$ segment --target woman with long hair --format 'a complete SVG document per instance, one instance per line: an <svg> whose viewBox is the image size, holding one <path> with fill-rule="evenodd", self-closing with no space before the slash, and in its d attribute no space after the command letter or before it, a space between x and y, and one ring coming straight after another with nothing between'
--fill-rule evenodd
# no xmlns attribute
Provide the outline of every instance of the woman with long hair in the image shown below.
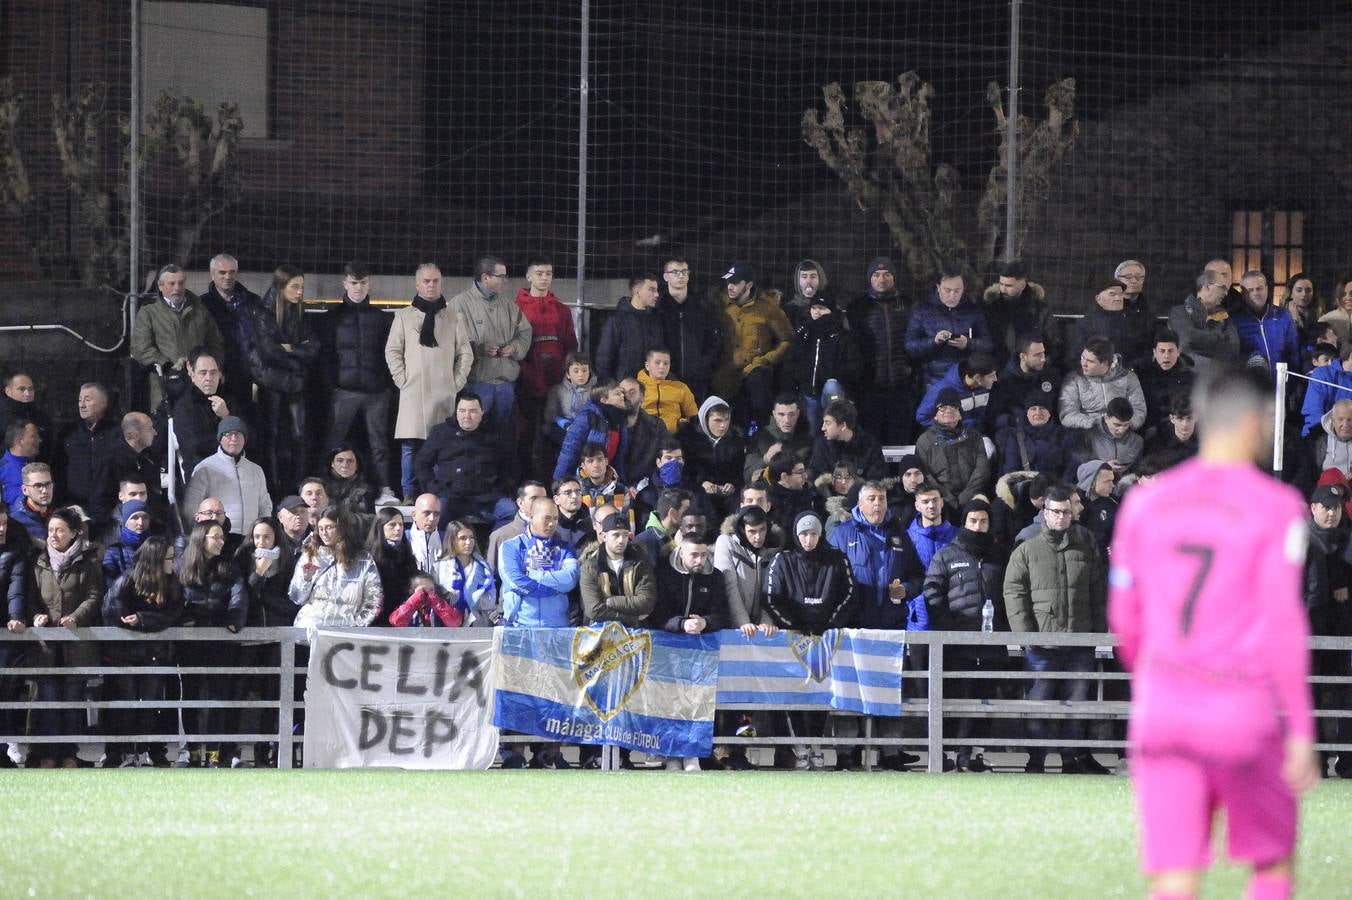
<svg viewBox="0 0 1352 900"><path fill-rule="evenodd" d="M271 438L268 445L266 470L274 490L285 493L303 477L309 460L306 421L305 373L320 351L319 342L308 334L303 312L304 276L297 268L283 263L274 271L272 284L254 311L254 336L249 350L250 374L259 387L259 405L266 432Z"/></svg>
<svg viewBox="0 0 1352 900"><path fill-rule="evenodd" d="M131 565L110 587L103 601L103 620L105 625L147 633L157 632L178 624L183 614L182 592L175 571L175 552L173 544L166 537L155 535L144 539L133 556ZM154 667L174 665L173 644L166 641L140 640L108 642L106 652L112 665ZM168 675L127 672L112 676L112 699L145 702L168 700L171 696L171 679ZM177 724L167 710L143 706L138 708L113 711L114 731L119 734L169 734L176 730ZM121 745L121 763L123 767L138 765L143 760L138 751L145 752L144 762L159 767L169 766L164 743ZM110 745L108 756L111 761L119 754Z"/></svg>
<svg viewBox="0 0 1352 900"><path fill-rule="evenodd" d="M294 625L310 629L328 626L365 626L373 624L382 611L383 591L379 572L374 560L362 541L355 517L342 507L329 506L320 511L313 534L303 545L289 588L289 597L299 608Z"/></svg>
<svg viewBox="0 0 1352 900"><path fill-rule="evenodd" d="M400 510L393 506L386 506L377 510L366 539L366 548L374 560L378 570L384 599L381 612L374 625L388 625L389 614L397 607L409 581L418 569L407 534L408 524Z"/></svg>
<svg viewBox="0 0 1352 900"><path fill-rule="evenodd" d="M179 577L183 592L185 615L188 624L203 627L223 627L234 633L244 626L248 612L248 597L244 581L228 556L224 552L226 541L224 528L219 522L208 520L196 523L189 534L180 564ZM198 675L185 677L186 692L193 700L220 700L228 697L238 676ZM239 645L235 643L200 642L193 645L197 664L205 666L238 666ZM219 707L191 710L192 733L223 733L226 722L226 711ZM211 768L219 767L222 754L228 762L236 750L234 745L209 742L192 755L200 757L200 765Z"/></svg>
<svg viewBox="0 0 1352 900"><path fill-rule="evenodd" d="M1296 326L1302 347L1306 346L1315 330L1319 315L1319 301L1316 295L1312 279L1304 273L1293 273L1287 281L1284 308Z"/></svg>
<svg viewBox="0 0 1352 900"><path fill-rule="evenodd" d="M78 507L63 507L54 511L48 521L45 552L40 552L34 562L35 610L31 624L38 628L56 625L72 629L99 624L105 581L97 548L87 539L87 523ZM100 654L92 641L68 642L53 642L37 654L36 666L96 666L100 664ZM83 701L86 679L82 676L48 675L37 677L40 702ZM72 708L40 710L41 733L55 735L74 735L79 733L83 711ZM34 751L41 767L78 767L75 743L37 744Z"/></svg>
<svg viewBox="0 0 1352 900"><path fill-rule="evenodd" d="M433 574L438 585L443 589L450 604L460 610L465 626L475 625L481 603L491 609L496 603L496 585L492 569L479 551L474 529L463 521L452 521L447 524L442 551Z"/></svg>
<svg viewBox="0 0 1352 900"><path fill-rule="evenodd" d="M295 561L280 525L271 516L254 520L235 556L235 565L246 583L249 599L246 623L248 627L289 627L295 618L296 608L287 594ZM279 696L279 675L258 675L236 679L238 686L230 695L230 700L243 700L251 690L262 700L276 701ZM273 641L245 642L240 649L241 666L274 667L280 664L279 644ZM254 767L276 767L276 742L259 742L254 745ZM275 707L261 710L260 732L277 732L278 716ZM238 721L238 710L227 712L230 726Z"/></svg>
<svg viewBox="0 0 1352 900"><path fill-rule="evenodd" d="M370 515L375 495L371 486L366 480L363 470L362 459L355 446L350 443L343 443L333 447L323 455L323 476L328 497L332 504L345 506L354 513L360 515Z"/></svg>

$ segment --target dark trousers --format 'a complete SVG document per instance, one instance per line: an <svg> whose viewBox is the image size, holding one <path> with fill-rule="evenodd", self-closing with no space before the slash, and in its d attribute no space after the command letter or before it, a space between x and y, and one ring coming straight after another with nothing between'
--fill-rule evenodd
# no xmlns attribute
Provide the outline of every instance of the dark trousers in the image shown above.
<svg viewBox="0 0 1352 900"><path fill-rule="evenodd" d="M265 468L273 495L285 495L298 490L300 480L310 474L307 470L310 458L307 425L306 402L304 393L284 394L260 388L259 402L266 431L270 438L267 450ZM243 523L242 527L248 527L248 523Z"/></svg>
<svg viewBox="0 0 1352 900"><path fill-rule="evenodd" d="M366 479L377 488L393 484L390 463L390 424L389 420L390 391L381 391L372 393L335 389L332 400L332 424L322 449L326 452L348 441L348 435L360 412L365 426L368 451L366 456L367 468Z"/></svg>
<svg viewBox="0 0 1352 900"><path fill-rule="evenodd" d="M143 674L132 672L112 676L110 680L110 699L148 703L177 699L180 692L178 677L162 674ZM174 734L178 729L176 718L169 709L146 706L141 708L112 710L111 718L113 734L121 735L148 734ZM137 645L134 653L109 652L109 661L111 665L158 667L173 664L172 648L167 642L148 642L144 645ZM134 744L109 745L108 752L110 759L119 753L146 750L154 757L165 754L165 742L138 742Z"/></svg>
<svg viewBox="0 0 1352 900"><path fill-rule="evenodd" d="M1025 669L1031 673L1054 672L1093 672L1096 667L1094 647L1024 647ZM1083 701L1089 699L1092 683L1090 679L1034 679L1027 690L1026 700L1039 700ZM1083 739L1085 724L1082 719L1050 720L1029 719L1028 724L1029 737L1033 742L1041 738L1072 740ZM1030 748L1030 757L1044 758L1048 748L1035 746ZM1088 750L1060 747L1062 759Z"/></svg>

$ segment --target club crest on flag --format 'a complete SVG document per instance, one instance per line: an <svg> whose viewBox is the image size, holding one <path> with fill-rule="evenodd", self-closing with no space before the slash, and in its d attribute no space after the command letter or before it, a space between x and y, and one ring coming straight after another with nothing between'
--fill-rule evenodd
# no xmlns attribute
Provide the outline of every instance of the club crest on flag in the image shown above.
<svg viewBox="0 0 1352 900"><path fill-rule="evenodd" d="M794 656L809 677L814 681L820 683L830 676L832 668L832 660L840 641L840 632L836 629L830 629L820 636L794 633L789 634L789 644Z"/></svg>
<svg viewBox="0 0 1352 900"><path fill-rule="evenodd" d="M609 622L599 629L585 627L577 629L573 639L571 656L574 680L583 692L588 704L603 722L610 720L639 689L646 676L651 655L651 635L645 630L629 630L617 622Z"/></svg>

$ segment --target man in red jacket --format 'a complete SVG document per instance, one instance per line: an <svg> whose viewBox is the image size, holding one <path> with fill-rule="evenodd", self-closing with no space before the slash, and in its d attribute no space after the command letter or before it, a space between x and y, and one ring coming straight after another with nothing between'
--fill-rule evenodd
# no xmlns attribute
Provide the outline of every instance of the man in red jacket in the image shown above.
<svg viewBox="0 0 1352 900"><path fill-rule="evenodd" d="M524 429L519 427L518 434L530 435L539 430L545 403L549 390L562 381L565 373L565 358L578 348L571 312L552 292L553 270L552 261L542 256L533 256L528 262L525 275L528 286L517 291L516 303L532 328L532 345L526 356L521 360L518 387L518 408L524 422ZM532 440L522 440L517 442L522 452L522 471L529 471Z"/></svg>

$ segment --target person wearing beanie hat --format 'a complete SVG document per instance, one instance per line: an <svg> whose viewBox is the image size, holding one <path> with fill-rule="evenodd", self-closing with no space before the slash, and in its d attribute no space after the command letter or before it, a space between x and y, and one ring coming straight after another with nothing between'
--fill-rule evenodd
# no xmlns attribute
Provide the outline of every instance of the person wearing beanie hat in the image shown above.
<svg viewBox="0 0 1352 900"><path fill-rule="evenodd" d="M952 366L976 352L992 354L993 344L983 310L975 303L966 299L964 279L960 270L952 265L941 268L929 292L926 302L917 307L907 327L905 345L912 358L923 363L926 385L942 379Z"/></svg>
<svg viewBox="0 0 1352 900"><path fill-rule="evenodd" d="M913 443L915 431L910 415L919 397L905 343L907 325L911 312L910 304L898 295L895 279L896 271L890 259L879 256L870 261L866 269L867 290L849 308L849 323L859 347L861 366L855 393L863 428L888 446Z"/></svg>
<svg viewBox="0 0 1352 900"><path fill-rule="evenodd" d="M946 391L956 392L963 421L967 425L985 433L989 431L992 421L991 410L992 389L997 383L995 358L988 353L977 351L949 368L940 379L931 383L917 409L916 420L920 425L927 427L932 424L934 411L939 395Z"/></svg>
<svg viewBox="0 0 1352 900"><path fill-rule="evenodd" d="M185 532L193 528L195 512L204 498L213 497L220 498L230 525L230 533L241 536L250 522L273 514L273 504L262 468L246 457L247 427L241 418L226 415L218 426L218 451L198 464L192 473L183 497L181 509Z"/></svg>
<svg viewBox="0 0 1352 900"><path fill-rule="evenodd" d="M1055 421L1056 396L1054 392L1035 387L1023 399L1023 409L1018 418L996 432L995 441L999 463L998 472L1001 477L1015 471L1052 473L1060 476L1070 464L1068 433Z"/></svg>
<svg viewBox="0 0 1352 900"><path fill-rule="evenodd" d="M847 325L844 315L829 298L816 294L809 303L805 314L797 324L789 357L788 369L794 390L800 394L813 432L820 427L821 413L830 396L847 394L846 385L856 384L860 371L860 350L853 333Z"/></svg>
<svg viewBox="0 0 1352 900"><path fill-rule="evenodd" d="M101 562L106 581L110 586L122 573L131 570L134 554L151 532L152 522L147 503L141 500L127 500L120 505L118 539L108 546Z"/></svg>
<svg viewBox="0 0 1352 900"><path fill-rule="evenodd" d="M800 513L793 523L793 535L788 547L773 557L766 575L766 607L777 626L809 634L820 634L828 629L846 626L851 612L852 587L849 568L844 555L824 539L822 521L814 512Z"/></svg>
<svg viewBox="0 0 1352 900"><path fill-rule="evenodd" d="M765 422L771 414L777 369L792 347L793 330L786 314L777 304L757 291L754 274L746 263L736 263L722 276L723 300L719 313L726 347L725 364L714 374L713 392L729 400L737 424L745 429L751 421Z"/></svg>
<svg viewBox="0 0 1352 900"><path fill-rule="evenodd" d="M929 564L923 587L924 596L933 630L982 631L985 605L990 602L993 630L1008 631L1002 600L1004 567L992 549L991 506L983 497L969 500L962 510L962 526L952 541L938 551ZM1000 668L1001 647L957 644L945 648L945 667L958 672ZM976 679L946 679L944 695L959 699L993 699L996 682ZM975 754L971 745L957 748L955 759L944 758L944 770L983 771L990 769L981 754ZM960 739L972 737L976 730L976 719L958 718L953 736Z"/></svg>
<svg viewBox="0 0 1352 900"><path fill-rule="evenodd" d="M952 510L990 486L992 464L980 432L964 424L961 417L961 400L956 389L946 388L938 393L932 424L916 441L916 453L926 464L942 492L945 504Z"/></svg>
<svg viewBox="0 0 1352 900"><path fill-rule="evenodd" d="M1125 364L1129 366L1149 354L1152 327L1138 317L1129 314L1125 308L1125 287L1120 281L1111 280L1098 286L1093 303L1074 327L1065 351L1067 369L1074 368L1075 360L1071 358L1071 354L1078 354L1085 341L1092 337L1105 337L1111 341Z"/></svg>

